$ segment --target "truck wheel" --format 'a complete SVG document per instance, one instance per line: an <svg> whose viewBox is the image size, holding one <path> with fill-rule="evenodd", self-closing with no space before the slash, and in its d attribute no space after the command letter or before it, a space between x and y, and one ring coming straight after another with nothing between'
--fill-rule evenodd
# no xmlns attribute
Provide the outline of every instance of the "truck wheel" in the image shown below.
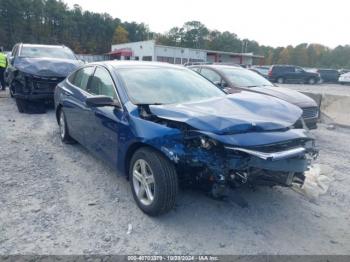
<svg viewBox="0 0 350 262"><path fill-rule="evenodd" d="M279 77L278 79L277 77L277 83L279 84L283 84L285 82L283 77Z"/></svg>
<svg viewBox="0 0 350 262"><path fill-rule="evenodd" d="M20 113L24 113L26 112L27 102L28 101L18 98L15 99L18 110Z"/></svg>
<svg viewBox="0 0 350 262"><path fill-rule="evenodd" d="M316 82L315 78L311 78L308 80L308 84L312 85L316 83Z"/></svg>
<svg viewBox="0 0 350 262"><path fill-rule="evenodd" d="M129 178L134 199L141 210L145 213L151 216L158 216L171 210L175 205L178 189L178 181L176 171L174 165L162 155L154 150L145 147L137 150L132 157L129 169Z"/></svg>
<svg viewBox="0 0 350 262"><path fill-rule="evenodd" d="M69 132L65 115L62 109L60 109L59 114L59 123L60 137L62 142L67 144L71 144L75 142L73 138L70 136Z"/></svg>

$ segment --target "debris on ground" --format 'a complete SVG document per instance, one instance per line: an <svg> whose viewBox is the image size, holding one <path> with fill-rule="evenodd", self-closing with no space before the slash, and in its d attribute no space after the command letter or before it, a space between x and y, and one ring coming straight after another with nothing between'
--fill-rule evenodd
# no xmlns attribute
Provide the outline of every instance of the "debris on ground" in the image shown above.
<svg viewBox="0 0 350 262"><path fill-rule="evenodd" d="M132 231L132 224L128 224L127 236L128 235L130 235Z"/></svg>
<svg viewBox="0 0 350 262"><path fill-rule="evenodd" d="M319 196L324 194L327 192L330 185L333 180L334 180L332 171L329 167L323 166L322 165L322 169L320 164L314 164L310 169L310 170L305 173L305 180L304 184L301 188L297 187L294 187L294 191L295 190L305 195L309 198L313 200L317 200Z"/></svg>

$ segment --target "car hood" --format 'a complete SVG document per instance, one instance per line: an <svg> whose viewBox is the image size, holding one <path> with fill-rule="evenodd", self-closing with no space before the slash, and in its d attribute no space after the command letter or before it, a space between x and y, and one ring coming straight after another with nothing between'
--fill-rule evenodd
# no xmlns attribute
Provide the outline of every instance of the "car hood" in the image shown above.
<svg viewBox="0 0 350 262"><path fill-rule="evenodd" d="M272 86L270 87L255 87L249 88L249 90L255 92L268 95L273 96L291 103L300 107L313 107L317 106L316 102L311 98L297 91L286 88Z"/></svg>
<svg viewBox="0 0 350 262"><path fill-rule="evenodd" d="M49 77L66 77L70 73L76 68L83 63L79 60L62 59L46 58L35 58L17 57L15 60L14 66L22 72L38 76Z"/></svg>
<svg viewBox="0 0 350 262"><path fill-rule="evenodd" d="M197 130L212 133L219 135L224 135L248 132L254 132L278 130L284 129L291 126L301 117L302 113L301 109L291 104L279 99L269 96L242 91L234 94L203 101L197 102L179 104L161 105L150 105L150 112L160 118L178 122L182 122L187 124Z"/></svg>

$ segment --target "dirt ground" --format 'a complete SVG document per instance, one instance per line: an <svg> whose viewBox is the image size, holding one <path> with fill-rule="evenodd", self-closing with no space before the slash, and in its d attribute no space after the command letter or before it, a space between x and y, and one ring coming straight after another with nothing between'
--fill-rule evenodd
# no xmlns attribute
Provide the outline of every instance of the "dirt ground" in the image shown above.
<svg viewBox="0 0 350 262"><path fill-rule="evenodd" d="M94 157L80 145L66 145L61 143L53 110L46 113L37 115L19 114L12 99L1 97L0 105L0 255L7 254L350 254L350 146L350 129L337 127L332 129L321 123L318 130L312 132L317 139L320 150L320 156L317 161L321 166L323 171L332 174L333 179L327 192L316 199L307 197L289 188L273 187L259 187L255 190L249 189L239 189L233 192L226 201L216 201L207 197L201 192L181 189L176 209L161 217L153 218L144 215L135 204L127 181Z"/></svg>

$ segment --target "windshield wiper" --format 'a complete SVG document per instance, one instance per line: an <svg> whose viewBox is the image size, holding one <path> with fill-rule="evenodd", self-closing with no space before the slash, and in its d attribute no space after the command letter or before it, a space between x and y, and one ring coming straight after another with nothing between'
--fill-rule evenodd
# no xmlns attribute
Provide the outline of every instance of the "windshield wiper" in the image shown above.
<svg viewBox="0 0 350 262"><path fill-rule="evenodd" d="M259 87L263 87L270 86L270 87L273 85L253 85L249 86L244 86L247 88Z"/></svg>
<svg viewBox="0 0 350 262"><path fill-rule="evenodd" d="M140 106L145 105L164 105L165 103L156 102L152 102L150 103L138 103L135 105L142 105Z"/></svg>

